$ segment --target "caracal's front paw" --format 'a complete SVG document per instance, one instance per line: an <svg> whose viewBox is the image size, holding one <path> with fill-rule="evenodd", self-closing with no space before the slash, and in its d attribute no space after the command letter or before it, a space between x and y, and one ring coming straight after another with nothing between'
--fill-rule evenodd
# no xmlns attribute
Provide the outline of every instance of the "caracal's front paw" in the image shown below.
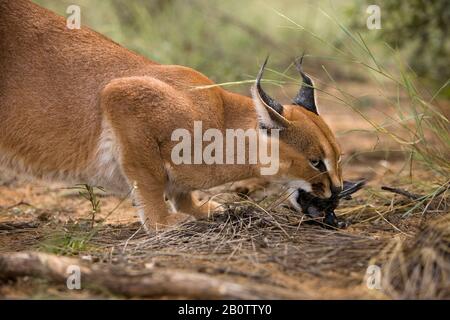
<svg viewBox="0 0 450 320"><path fill-rule="evenodd" d="M212 216L213 215L222 213L225 209L223 204L220 203L213 200L204 200L202 201L198 200L196 204L195 217L195 218L199 219L204 218L208 218Z"/></svg>
<svg viewBox="0 0 450 320"><path fill-rule="evenodd" d="M154 231L160 231L174 226L179 225L185 222L194 220L195 219L191 216L183 213L176 212L168 214L164 219L154 223L146 223L146 226L148 230L149 231L153 230Z"/></svg>
<svg viewBox="0 0 450 320"><path fill-rule="evenodd" d="M230 186L230 191L245 195L249 195L251 193L255 192L255 191L264 189L269 183L268 181L258 178L251 178L249 179L243 180L232 183L231 188Z"/></svg>

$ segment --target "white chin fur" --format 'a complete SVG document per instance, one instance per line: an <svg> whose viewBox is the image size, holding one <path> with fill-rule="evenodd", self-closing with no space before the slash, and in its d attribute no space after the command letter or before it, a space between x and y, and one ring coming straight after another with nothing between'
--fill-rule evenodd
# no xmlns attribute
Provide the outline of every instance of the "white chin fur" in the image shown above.
<svg viewBox="0 0 450 320"><path fill-rule="evenodd" d="M289 198L288 199L291 205L299 212L303 211L302 210L301 207L297 201L297 200L299 193L298 189L296 188L289 188L288 190L289 194Z"/></svg>

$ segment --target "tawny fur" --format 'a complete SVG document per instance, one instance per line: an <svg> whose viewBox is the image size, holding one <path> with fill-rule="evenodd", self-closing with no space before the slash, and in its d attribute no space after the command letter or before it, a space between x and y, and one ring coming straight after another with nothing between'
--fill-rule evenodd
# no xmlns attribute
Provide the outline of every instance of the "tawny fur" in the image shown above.
<svg viewBox="0 0 450 320"><path fill-rule="evenodd" d="M135 186L134 193L142 209L143 219L148 227L169 225L186 218L185 214L200 218L208 213L205 206L198 208L191 196L191 191L211 187L225 183L260 176L259 165L174 165L171 161L171 151L176 142L170 141L173 130L183 128L193 131L193 121L203 121L203 129L216 128L220 130L258 128L258 117L251 98L229 92L217 87L206 89L192 89L197 86L213 84L208 78L194 70L180 66L158 64L127 50L101 35L87 28L68 30L65 19L26 0L0 0L0 166L39 178L64 181L68 183L85 183L102 186L119 194L126 194ZM340 151L333 134L319 116L298 106L286 105L282 114L291 124L280 134L280 168L277 175L266 177L276 181L322 186L312 191L321 197L330 197L330 187L342 185L341 170L338 161ZM308 164L309 159L322 158L328 160L328 173L320 173ZM169 213L163 195L173 201L176 212Z"/></svg>

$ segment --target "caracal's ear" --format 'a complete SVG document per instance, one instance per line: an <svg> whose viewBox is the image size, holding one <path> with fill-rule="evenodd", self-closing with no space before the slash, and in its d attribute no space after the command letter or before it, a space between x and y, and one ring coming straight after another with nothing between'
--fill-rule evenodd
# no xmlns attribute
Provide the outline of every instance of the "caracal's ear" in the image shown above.
<svg viewBox="0 0 450 320"><path fill-rule="evenodd" d="M268 60L268 56L265 61L261 67L257 76L255 85L252 87L251 91L256 111L258 117L259 127L263 129L284 129L289 125L289 121L282 115L283 111L283 106L279 103L266 94L261 87L260 82L266 65Z"/></svg>
<svg viewBox="0 0 450 320"><path fill-rule="evenodd" d="M302 85L297 95L293 100L293 104L303 107L308 110L318 115L318 110L316 105L316 101L314 89L314 84L310 77L309 77L303 72L302 65L304 55L300 58L295 60L295 64L298 71L301 75L303 80Z"/></svg>

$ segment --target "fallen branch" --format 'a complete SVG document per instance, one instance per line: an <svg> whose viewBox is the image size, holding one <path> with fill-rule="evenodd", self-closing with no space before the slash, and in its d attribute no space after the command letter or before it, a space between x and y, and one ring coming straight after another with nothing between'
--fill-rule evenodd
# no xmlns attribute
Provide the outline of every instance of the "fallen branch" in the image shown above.
<svg viewBox="0 0 450 320"><path fill-rule="evenodd" d="M397 194L402 195L412 200L416 200L421 198L424 196L417 194L411 193L405 190L397 188L395 188L387 186L382 186L381 189L387 191Z"/></svg>
<svg viewBox="0 0 450 320"><path fill-rule="evenodd" d="M307 298L306 295L300 295L284 289L259 285L244 286L240 284L220 279L199 273L174 270L150 270L143 273L127 273L117 267L94 264L89 266L77 259L36 252L0 253L0 278L15 278L26 276L42 278L53 282L65 284L69 275L67 271L70 266L77 265L80 269L82 287L103 288L113 293L129 297L181 297L191 299L294 299Z"/></svg>

